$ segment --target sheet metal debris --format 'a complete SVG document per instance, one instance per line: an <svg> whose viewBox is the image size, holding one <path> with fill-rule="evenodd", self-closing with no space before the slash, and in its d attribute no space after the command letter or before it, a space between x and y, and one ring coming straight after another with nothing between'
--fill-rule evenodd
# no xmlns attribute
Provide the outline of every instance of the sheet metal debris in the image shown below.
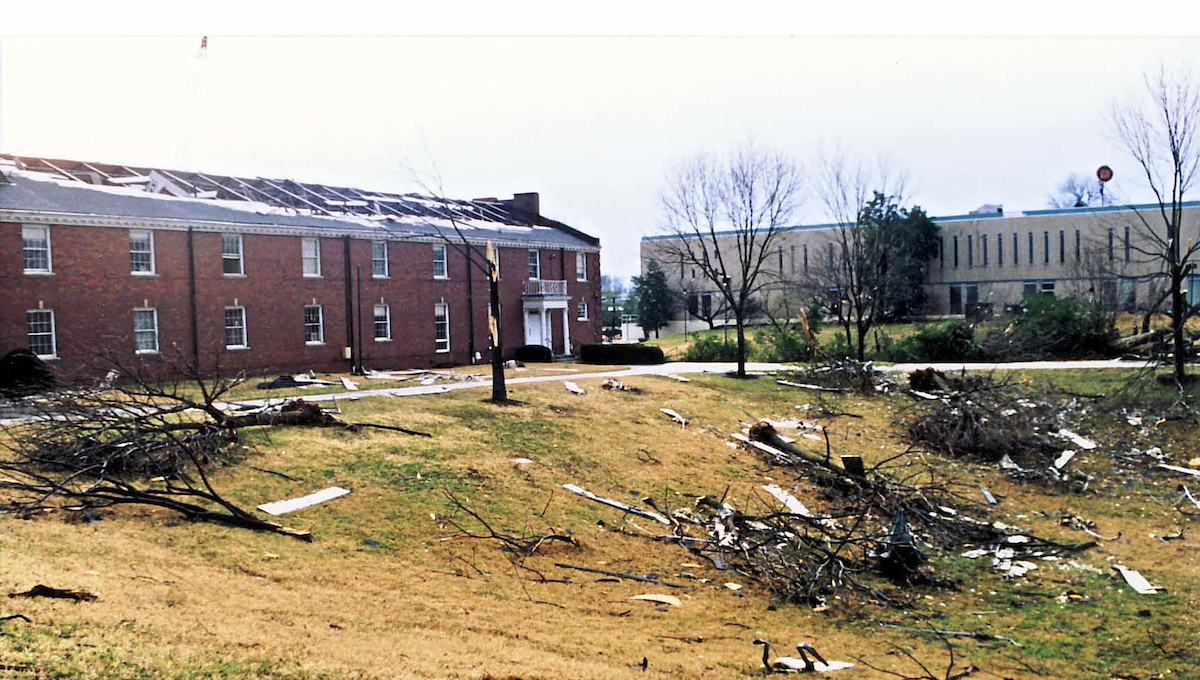
<svg viewBox="0 0 1200 680"><path fill-rule="evenodd" d="M646 594L636 595L629 598L631 600L645 601L668 605L681 608L682 604L679 598L671 595L663 594L652 594Z"/></svg>
<svg viewBox="0 0 1200 680"><path fill-rule="evenodd" d="M1067 429L1063 428L1058 431L1057 435L1061 438L1067 439L1080 448L1084 450L1092 450L1097 448L1097 444L1093 441L1077 434Z"/></svg>
<svg viewBox="0 0 1200 680"><path fill-rule="evenodd" d="M575 383L571 381L564 381L563 384L565 390L573 394L580 395L585 395L586 391L584 390Z"/></svg>
<svg viewBox="0 0 1200 680"><path fill-rule="evenodd" d="M659 408L660 411L685 428L688 421L682 416L674 410L667 408Z"/></svg>
<svg viewBox="0 0 1200 680"><path fill-rule="evenodd" d="M1122 576L1128 585L1140 594L1157 594L1163 590L1152 585L1137 571L1130 569L1122 565L1112 565L1112 568L1118 571Z"/></svg>
<svg viewBox="0 0 1200 680"><path fill-rule="evenodd" d="M268 514L276 516L288 513L347 495L350 491L340 487L330 487L317 492L297 498L267 503L258 506L259 510Z"/></svg>

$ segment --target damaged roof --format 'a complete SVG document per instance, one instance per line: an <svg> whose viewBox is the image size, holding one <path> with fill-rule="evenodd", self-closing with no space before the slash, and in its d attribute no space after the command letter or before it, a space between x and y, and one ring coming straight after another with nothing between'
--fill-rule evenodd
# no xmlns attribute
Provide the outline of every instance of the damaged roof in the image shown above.
<svg viewBox="0 0 1200 680"><path fill-rule="evenodd" d="M598 249L600 240L538 213L536 194L516 195L512 200L488 199L463 200L413 194L400 194L278 179L238 177L130 166L2 155L0 159L0 211L60 215L68 223L71 217L139 218L205 225L243 225L265 229L308 230L373 238L426 239L452 235L456 228L474 242L494 241L577 249Z"/></svg>

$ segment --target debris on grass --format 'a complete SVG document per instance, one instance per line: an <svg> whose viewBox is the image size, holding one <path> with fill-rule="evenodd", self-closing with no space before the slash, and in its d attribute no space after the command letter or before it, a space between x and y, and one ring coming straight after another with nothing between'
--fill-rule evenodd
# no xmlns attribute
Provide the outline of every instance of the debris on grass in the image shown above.
<svg viewBox="0 0 1200 680"><path fill-rule="evenodd" d="M632 393L633 394L640 394L643 390L640 388L626 385L620 380L614 378L604 379L601 385L602 388L607 390Z"/></svg>
<svg viewBox="0 0 1200 680"><path fill-rule="evenodd" d="M301 497L267 503L257 506L258 510L274 516L282 515L347 495L350 491L340 487L331 487Z"/></svg>
<svg viewBox="0 0 1200 680"><path fill-rule="evenodd" d="M350 391L359 391L359 384L345 377L341 377L340 380L344 388Z"/></svg>
<svg viewBox="0 0 1200 680"><path fill-rule="evenodd" d="M652 574L640 575L613 571L595 568L562 563L555 563L556 567L590 573L598 574L611 577L618 579L649 583L660 585L672 588L685 589L693 588L687 585L665 581Z"/></svg>
<svg viewBox="0 0 1200 680"><path fill-rule="evenodd" d="M567 392L578 395L585 395L586 391L584 390L575 383L571 381L563 381L563 386Z"/></svg>
<svg viewBox="0 0 1200 680"><path fill-rule="evenodd" d="M621 502L598 495L584 489L574 484L563 484L562 487L567 490L590 500L622 510L627 513L638 515L658 522L667 525L671 524L670 520L655 512L640 509Z"/></svg>
<svg viewBox="0 0 1200 680"><path fill-rule="evenodd" d="M628 599L632 600L645 601L661 604L669 605L675 607L681 607L682 603L679 598L671 595L650 593L652 594L642 594L633 596Z"/></svg>
<svg viewBox="0 0 1200 680"><path fill-rule="evenodd" d="M1112 568L1118 571L1130 587L1136 592L1140 594L1157 594L1166 590L1151 585L1148 580L1137 571L1126 567L1122 565L1112 565Z"/></svg>
<svg viewBox="0 0 1200 680"><path fill-rule="evenodd" d="M88 601L88 602L97 600L98 596L94 593L88 591L64 589L39 584L26 591L11 593L7 596L11 598L23 597L28 598L40 598L63 599L79 602Z"/></svg>
<svg viewBox="0 0 1200 680"><path fill-rule="evenodd" d="M659 411L666 415L683 427L686 427L688 421L682 416L674 410L667 408L660 408Z"/></svg>

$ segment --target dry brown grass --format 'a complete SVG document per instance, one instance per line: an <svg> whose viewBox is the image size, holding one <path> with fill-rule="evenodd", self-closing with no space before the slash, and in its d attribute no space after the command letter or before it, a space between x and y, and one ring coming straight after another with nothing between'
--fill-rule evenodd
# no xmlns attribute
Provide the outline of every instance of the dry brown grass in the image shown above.
<svg viewBox="0 0 1200 680"><path fill-rule="evenodd" d="M339 484L354 491L347 497L286 516L287 523L314 530L316 544L206 525L184 524L163 513L129 508L107 513L99 523L68 523L57 517L0 517L0 582L9 593L38 583L96 591L100 600L82 604L44 600L3 600L0 614L23 613L34 621L0 623L0 666L19 677L338 678L741 678L761 672L753 637L767 637L788 652L795 641L808 640L832 658L866 655L879 666L902 668L887 643L897 642L933 664L945 663L940 642L876 627L876 619L983 629L1024 639L1039 635L1031 663L1052 677L1083 676L1066 650L1088 631L1065 629L1086 605L1089 616L1125 616L1152 607L1152 628L1169 612L1175 629L1160 635L1166 646L1195 645L1195 538L1165 544L1147 534L1174 530L1139 487L1122 499L1047 495L1036 487L1010 485L991 472L951 465L951 472L974 475L1005 500L1001 509L1010 520L1054 536L1054 514L1065 508L1097 520L1103 533L1124 532L1125 538L1083 558L1096 565L1111 554L1173 589L1170 602L1132 598L1117 582L1046 567L1017 584L1003 584L982 565L949 563L950 577L972 579L959 591L928 591L927 607L905 614L837 599L825 614L793 606L772 607L765 593L751 585L736 594L721 584L744 579L708 567L684 567L699 560L681 548L601 528L620 524L620 513L569 495L558 487L567 481L630 503L645 493L671 508L725 490L738 507L753 506L759 485L779 476L750 454L726 447L724 435L755 417L790 417L809 395L762 380L740 381L711 377L684 384L649 376L625 381L647 390L641 396L603 391L598 380L581 380L587 396L568 395L558 382L514 386L511 395L525 405L502 407L484 404L485 391L462 391L422 398L384 398L345 403L344 419L392 423L435 433L431 441L380 432L361 433L277 429L251 438L250 463L304 478L299 484L234 465L216 475L218 484L247 506ZM494 543L455 538L451 529L429 517L449 513L444 486L506 530L571 530L582 547L554 546L526 562L561 583L535 583L517 572ZM852 396L838 399L837 406L865 417L827 419L836 452L861 452L869 462L904 449L894 432L892 403ZM713 581L680 594L682 608L660 607L627 598L663 588L632 582L613 583L554 568L555 561L685 580L682 570ZM1002 677L1034 677L1010 658L1013 648L958 642L962 655ZM1088 588L1091 604L1065 605L1012 594L1036 589L1055 596L1068 588ZM658 412L669 407L694 420L684 431ZM886 677L861 668L845 674L847 678ZM509 462L516 455L536 461L524 467ZM1034 603L1024 612L1011 604L1020 598ZM1102 655L1093 649L1082 660L1095 664ZM649 671L635 666L645 655Z"/></svg>

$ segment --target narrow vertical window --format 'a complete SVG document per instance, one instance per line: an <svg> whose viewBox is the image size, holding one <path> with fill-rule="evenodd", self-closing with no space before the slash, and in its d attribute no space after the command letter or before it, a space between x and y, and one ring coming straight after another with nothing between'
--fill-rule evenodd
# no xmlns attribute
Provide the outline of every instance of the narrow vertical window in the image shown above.
<svg viewBox="0 0 1200 680"><path fill-rule="evenodd" d="M1066 263L1066 250L1065 231L1060 229L1059 234L1059 247L1060 263Z"/></svg>
<svg viewBox="0 0 1200 680"><path fill-rule="evenodd" d="M584 321L589 320L588 313L588 306L586 302L580 302L577 306L577 320Z"/></svg>
<svg viewBox="0 0 1200 680"><path fill-rule="evenodd" d="M448 316L448 306L444 303L439 303L435 305L435 350L439 353L450 352L450 330Z"/></svg>
<svg viewBox="0 0 1200 680"><path fill-rule="evenodd" d="M1074 233L1074 240L1075 260L1076 262L1080 261L1081 257L1081 237L1080 230L1076 229Z"/></svg>
<svg viewBox="0 0 1200 680"><path fill-rule="evenodd" d="M53 310L27 310L27 333L29 349L41 359L52 359L57 357L56 350L56 335L54 314Z"/></svg>
<svg viewBox="0 0 1200 680"><path fill-rule="evenodd" d="M974 265L974 248L973 235L967 235L967 264L968 268L972 268Z"/></svg>
<svg viewBox="0 0 1200 680"><path fill-rule="evenodd" d="M588 280L587 273L587 254L581 251L576 253L576 280L582 282Z"/></svg>
<svg viewBox="0 0 1200 680"><path fill-rule="evenodd" d="M534 249L528 250L528 277L531 279L540 279L540 251Z"/></svg>
<svg viewBox="0 0 1200 680"><path fill-rule="evenodd" d="M1013 265L1015 266L1019 265L1019 237L1017 232L1013 232Z"/></svg>
<svg viewBox="0 0 1200 680"><path fill-rule="evenodd" d="M997 250L997 256L996 258L998 267L1003 267L1004 261L1004 236L1002 233L998 233L996 238Z"/></svg>
<svg viewBox="0 0 1200 680"><path fill-rule="evenodd" d="M777 249L778 265L778 272L781 276L784 272L784 258L782 246Z"/></svg>
<svg viewBox="0 0 1200 680"><path fill-rule="evenodd" d="M952 240L953 248L953 267L958 269L959 263L959 239L957 235L955 235Z"/></svg>
<svg viewBox="0 0 1200 680"><path fill-rule="evenodd" d="M982 234L981 237L981 246L982 266L986 268L989 263L988 238L986 234Z"/></svg>
<svg viewBox="0 0 1200 680"><path fill-rule="evenodd" d="M46 274L51 273L51 253L49 228L44 226L26 226L22 228L23 244L23 262L25 274Z"/></svg>
<svg viewBox="0 0 1200 680"><path fill-rule="evenodd" d="M320 244L318 238L302 238L302 254L303 276L308 277L321 277L320 256Z"/></svg>
<svg viewBox="0 0 1200 680"><path fill-rule="evenodd" d="M940 268L945 269L945 237L940 238L938 244L939 248L938 252Z"/></svg>
<svg viewBox="0 0 1200 680"><path fill-rule="evenodd" d="M152 232L143 230L130 230L130 259L131 273L135 275L150 275L155 273L153 238Z"/></svg>
<svg viewBox="0 0 1200 680"><path fill-rule="evenodd" d="M1044 264L1049 264L1050 260L1050 248L1049 231L1043 231L1043 246Z"/></svg>
<svg viewBox="0 0 1200 680"><path fill-rule="evenodd" d="M432 247L433 259L433 277L437 279L443 279L448 278L448 270L447 247L442 244L437 244Z"/></svg>
<svg viewBox="0 0 1200 680"><path fill-rule="evenodd" d="M1128 263L1131 259L1131 251L1130 228L1129 226L1124 226L1124 260Z"/></svg>
<svg viewBox="0 0 1200 680"><path fill-rule="evenodd" d="M803 268L806 273L809 267L809 260L808 245L804 243L803 248Z"/></svg>
<svg viewBox="0 0 1200 680"><path fill-rule="evenodd" d="M226 345L227 349L244 349L248 347L247 342L246 311L243 306L225 307L224 321Z"/></svg>
<svg viewBox="0 0 1200 680"><path fill-rule="evenodd" d="M795 245L791 245L789 255L790 267L790 271L794 273L796 270L796 249Z"/></svg>
<svg viewBox="0 0 1200 680"><path fill-rule="evenodd" d="M390 318L390 307L386 304L375 304L373 312L374 334L374 339L378 342L391 341Z"/></svg>
<svg viewBox="0 0 1200 680"><path fill-rule="evenodd" d="M157 354L159 350L157 312L155 308L138 308L133 310L134 333L135 353L140 354Z"/></svg>
<svg viewBox="0 0 1200 680"><path fill-rule="evenodd" d="M244 275L243 243L241 235L235 234L222 234L222 261L223 273L228 276L239 276Z"/></svg>
<svg viewBox="0 0 1200 680"><path fill-rule="evenodd" d="M1032 231L1029 231L1027 235L1028 235L1028 264L1031 265L1035 262L1034 248L1034 235Z"/></svg>
<svg viewBox="0 0 1200 680"><path fill-rule="evenodd" d="M388 278L389 274L388 261L388 250L386 241L372 241L372 274L373 278Z"/></svg>
<svg viewBox="0 0 1200 680"><path fill-rule="evenodd" d="M1114 260L1114 230L1110 227L1107 231L1107 239L1108 259L1110 262Z"/></svg>
<svg viewBox="0 0 1200 680"><path fill-rule="evenodd" d="M304 339L306 345L319 345L324 344L323 329L323 313L321 305L309 305L304 307Z"/></svg>

